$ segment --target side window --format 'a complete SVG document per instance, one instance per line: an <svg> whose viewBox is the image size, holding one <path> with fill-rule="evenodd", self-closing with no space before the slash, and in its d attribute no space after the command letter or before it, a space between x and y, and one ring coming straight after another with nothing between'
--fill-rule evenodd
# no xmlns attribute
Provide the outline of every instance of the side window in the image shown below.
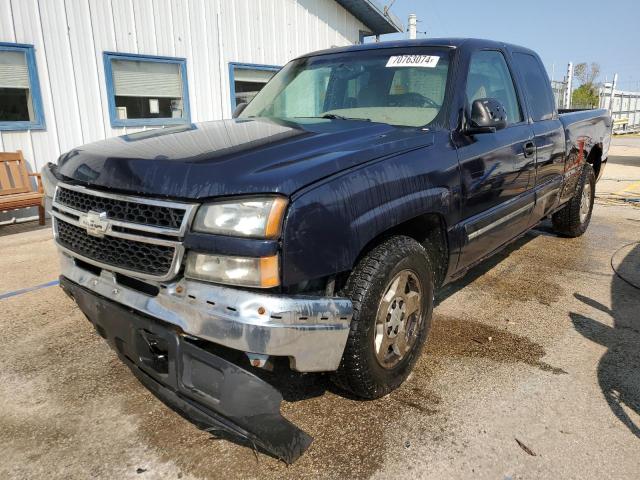
<svg viewBox="0 0 640 480"><path fill-rule="evenodd" d="M546 73L536 58L530 54L518 53L514 53L513 57L516 65L521 74L524 81L524 87L525 93L531 113L533 122L551 119L555 108L554 100L550 91L550 82Z"/></svg>
<svg viewBox="0 0 640 480"><path fill-rule="evenodd" d="M482 98L494 98L502 103L507 114L507 120L509 124L519 123L523 120L512 78L503 54L497 51L477 51L472 56L468 73L466 90L469 111L471 111L471 103L475 100Z"/></svg>
<svg viewBox="0 0 640 480"><path fill-rule="evenodd" d="M44 117L35 60L34 47L29 45L0 43L0 130L27 130L44 128Z"/></svg>

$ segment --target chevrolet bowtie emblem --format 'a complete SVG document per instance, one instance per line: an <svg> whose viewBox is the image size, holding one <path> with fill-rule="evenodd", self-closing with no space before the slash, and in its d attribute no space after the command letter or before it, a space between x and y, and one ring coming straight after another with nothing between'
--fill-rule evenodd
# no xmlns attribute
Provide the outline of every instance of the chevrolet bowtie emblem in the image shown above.
<svg viewBox="0 0 640 480"><path fill-rule="evenodd" d="M79 221L80 225L85 228L88 234L97 237L103 237L110 224L106 212L101 212L89 211L89 212L80 216Z"/></svg>

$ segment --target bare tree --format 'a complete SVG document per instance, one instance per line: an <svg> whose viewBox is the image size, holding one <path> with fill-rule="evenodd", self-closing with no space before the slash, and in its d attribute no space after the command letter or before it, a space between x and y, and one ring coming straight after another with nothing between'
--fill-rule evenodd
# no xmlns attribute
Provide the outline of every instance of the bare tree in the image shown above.
<svg viewBox="0 0 640 480"><path fill-rule="evenodd" d="M592 86L596 80L600 73L600 65L597 63L591 63L590 65L585 62L574 65L574 76L580 81L582 85Z"/></svg>
<svg viewBox="0 0 640 480"><path fill-rule="evenodd" d="M574 77L579 80L581 84L572 94L572 105L577 108L595 108L599 102L599 96L596 81L600 72L600 67L598 63L593 63L589 64L585 62L574 65Z"/></svg>

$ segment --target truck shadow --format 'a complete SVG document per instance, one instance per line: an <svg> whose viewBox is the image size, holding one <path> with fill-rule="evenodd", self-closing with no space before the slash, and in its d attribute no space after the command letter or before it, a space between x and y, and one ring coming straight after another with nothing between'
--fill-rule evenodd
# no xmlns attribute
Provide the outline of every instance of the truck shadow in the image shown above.
<svg viewBox="0 0 640 480"><path fill-rule="evenodd" d="M611 285L611 309L588 297L577 293L573 295L585 304L610 316L613 321L613 326L609 326L579 313L571 312L570 317L577 331L590 340L608 348L599 362L597 374L599 384L606 401L614 414L634 435L640 439L640 423L632 419L629 412L640 415L640 313L640 291L615 273ZM635 272L637 278L640 270L640 244L636 244L624 257L617 267L618 272Z"/></svg>

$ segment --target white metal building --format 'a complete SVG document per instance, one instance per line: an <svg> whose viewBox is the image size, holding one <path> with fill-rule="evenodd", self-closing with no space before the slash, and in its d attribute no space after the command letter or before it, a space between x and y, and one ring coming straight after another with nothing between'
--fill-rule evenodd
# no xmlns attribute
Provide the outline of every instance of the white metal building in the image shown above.
<svg viewBox="0 0 640 480"><path fill-rule="evenodd" d="M401 31L402 23L373 0L0 0L0 151L22 150L32 171L38 171L46 162L55 161L60 154L78 145L147 128L230 117L236 103L250 99L278 68L294 57L315 50L361 42L363 37ZM0 213L0 222L24 215L18 212Z"/></svg>

